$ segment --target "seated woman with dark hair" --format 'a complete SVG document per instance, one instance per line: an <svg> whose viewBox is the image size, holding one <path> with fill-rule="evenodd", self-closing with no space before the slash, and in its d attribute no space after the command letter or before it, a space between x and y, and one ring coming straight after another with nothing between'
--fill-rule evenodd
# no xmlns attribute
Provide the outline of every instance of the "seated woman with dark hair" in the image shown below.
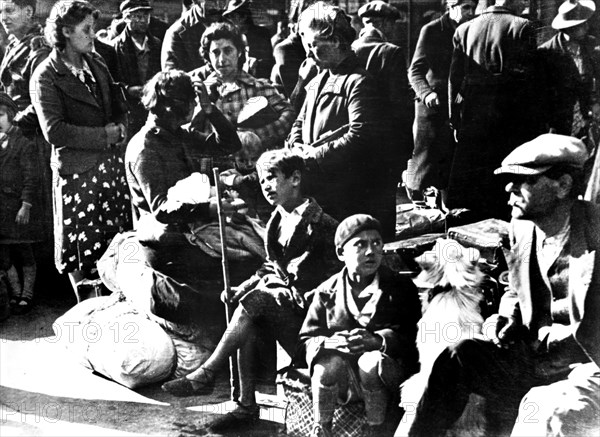
<svg viewBox="0 0 600 437"><path fill-rule="evenodd" d="M242 69L246 60L246 48L243 37L237 27L229 23L214 23L202 35L200 51L207 64L195 70L190 74L201 78L209 90L211 99L215 104L234 125L250 130L259 136L266 149L281 148L289 132L296 117L296 113L287 99L266 79L256 78Z"/></svg>
<svg viewBox="0 0 600 437"><path fill-rule="evenodd" d="M111 336L104 336L91 347L89 343L75 341L64 345L87 367L128 387L133 388L188 374L204 361L212 348L206 324L207 313L206 290L203 286L208 275L220 275L219 262L189 242L184 235L190 222L209 221L214 214L209 199L211 190L208 176L196 173L187 158L189 149L196 149L206 154L229 154L240 149L241 144L234 128L210 102L204 84L195 82L183 71L158 72L144 87L142 102L149 111L147 122L128 144L125 156L125 170L136 220L135 233L118 234L98 263L98 269L104 284L113 291L112 295L86 300L61 317L61 323L83 326L93 322L99 330L135 326L137 330L134 342L115 342ZM215 133L207 135L184 125L189 123L195 111L205 113L215 127ZM213 290L213 303L218 304L217 293ZM117 335L128 335L122 329Z"/></svg>
<svg viewBox="0 0 600 437"><path fill-rule="evenodd" d="M208 176L196 173L188 157L191 151L198 151L203 154L226 155L237 151L242 146L233 126L210 101L206 89L201 81L194 82L186 73L176 70L157 73L144 87L142 101L149 112L147 123L132 139L126 148L125 163L127 180L131 194L136 224L135 228L144 260L148 265L178 282L187 284L194 288L202 277L198 270L214 268L214 261L196 246L190 244L183 234L188 230L188 224L200 220L208 220L215 215L216 206L209 203L210 185ZM204 113L215 127L215 132L209 135L196 131L193 126L182 127L190 122L195 111ZM169 314L155 314L170 319Z"/></svg>

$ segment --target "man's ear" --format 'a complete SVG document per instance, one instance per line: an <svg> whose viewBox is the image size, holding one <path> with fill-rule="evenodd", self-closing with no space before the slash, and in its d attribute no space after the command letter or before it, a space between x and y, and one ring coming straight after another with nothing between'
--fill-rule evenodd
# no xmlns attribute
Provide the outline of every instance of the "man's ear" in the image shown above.
<svg viewBox="0 0 600 437"><path fill-rule="evenodd" d="M23 10L24 13L28 19L32 19L34 15L34 12L32 7L30 6L26 6Z"/></svg>
<svg viewBox="0 0 600 437"><path fill-rule="evenodd" d="M568 197L573 189L573 177L569 174L563 174L557 181L557 195L559 199L564 199Z"/></svg>
<svg viewBox="0 0 600 437"><path fill-rule="evenodd" d="M299 170L295 170L292 174L291 176L293 185L296 186L300 186L302 179L302 174Z"/></svg>
<svg viewBox="0 0 600 437"><path fill-rule="evenodd" d="M336 247L336 254L338 258L341 262L345 262L343 250L343 247Z"/></svg>

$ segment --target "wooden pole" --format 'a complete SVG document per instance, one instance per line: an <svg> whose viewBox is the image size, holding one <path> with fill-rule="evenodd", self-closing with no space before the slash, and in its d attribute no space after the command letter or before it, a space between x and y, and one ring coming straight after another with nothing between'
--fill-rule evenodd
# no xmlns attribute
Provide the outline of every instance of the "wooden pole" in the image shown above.
<svg viewBox="0 0 600 437"><path fill-rule="evenodd" d="M217 209L219 224L219 230L222 249L222 269L224 284L224 293L226 297L225 307L226 317L226 321L228 325L231 320L233 309L229 301L232 296L230 281L228 260L227 253L226 228L226 223L222 205L222 195L220 185L220 174L219 169L215 167L213 170L217 200ZM234 402L238 398L239 392L239 385L237 363L236 356L229 357L230 376L231 398ZM239 335L239 333L229 332L225 335Z"/></svg>

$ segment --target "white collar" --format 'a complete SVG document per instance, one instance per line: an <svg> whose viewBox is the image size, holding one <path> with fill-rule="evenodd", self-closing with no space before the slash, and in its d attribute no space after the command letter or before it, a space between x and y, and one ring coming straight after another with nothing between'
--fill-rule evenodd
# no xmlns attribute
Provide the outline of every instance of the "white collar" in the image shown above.
<svg viewBox="0 0 600 437"><path fill-rule="evenodd" d="M143 52L148 51L148 38L149 37L145 36L142 44L140 45L137 41L137 40L132 37L131 39L135 47L138 51Z"/></svg>
<svg viewBox="0 0 600 437"><path fill-rule="evenodd" d="M286 211L280 204L276 208L283 218L290 218L296 216L300 216L301 218L309 204L309 199L305 199L303 203L302 203L293 210L290 212Z"/></svg>

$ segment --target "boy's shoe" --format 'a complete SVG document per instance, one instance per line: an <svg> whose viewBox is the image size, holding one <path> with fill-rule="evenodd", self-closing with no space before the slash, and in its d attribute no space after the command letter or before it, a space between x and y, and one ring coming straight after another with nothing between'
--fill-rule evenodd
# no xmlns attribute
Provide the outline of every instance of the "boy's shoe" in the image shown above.
<svg viewBox="0 0 600 437"><path fill-rule="evenodd" d="M252 427L259 419L259 415L260 411L258 405L248 406L244 406L239 403L238 402L236 407L233 411L229 412L223 416L219 417L208 423L207 427L211 432L220 433L229 432L239 430L246 430Z"/></svg>
<svg viewBox="0 0 600 437"><path fill-rule="evenodd" d="M202 368L202 378L192 380L187 378L185 376L165 383L161 386L162 390L178 397L196 396L209 394L213 392L215 385L215 379L212 371Z"/></svg>
<svg viewBox="0 0 600 437"><path fill-rule="evenodd" d="M15 305L12 306L12 310L13 314L18 315L22 315L26 314L31 311L33 307L33 303L32 299L23 297L21 297L16 301Z"/></svg>

